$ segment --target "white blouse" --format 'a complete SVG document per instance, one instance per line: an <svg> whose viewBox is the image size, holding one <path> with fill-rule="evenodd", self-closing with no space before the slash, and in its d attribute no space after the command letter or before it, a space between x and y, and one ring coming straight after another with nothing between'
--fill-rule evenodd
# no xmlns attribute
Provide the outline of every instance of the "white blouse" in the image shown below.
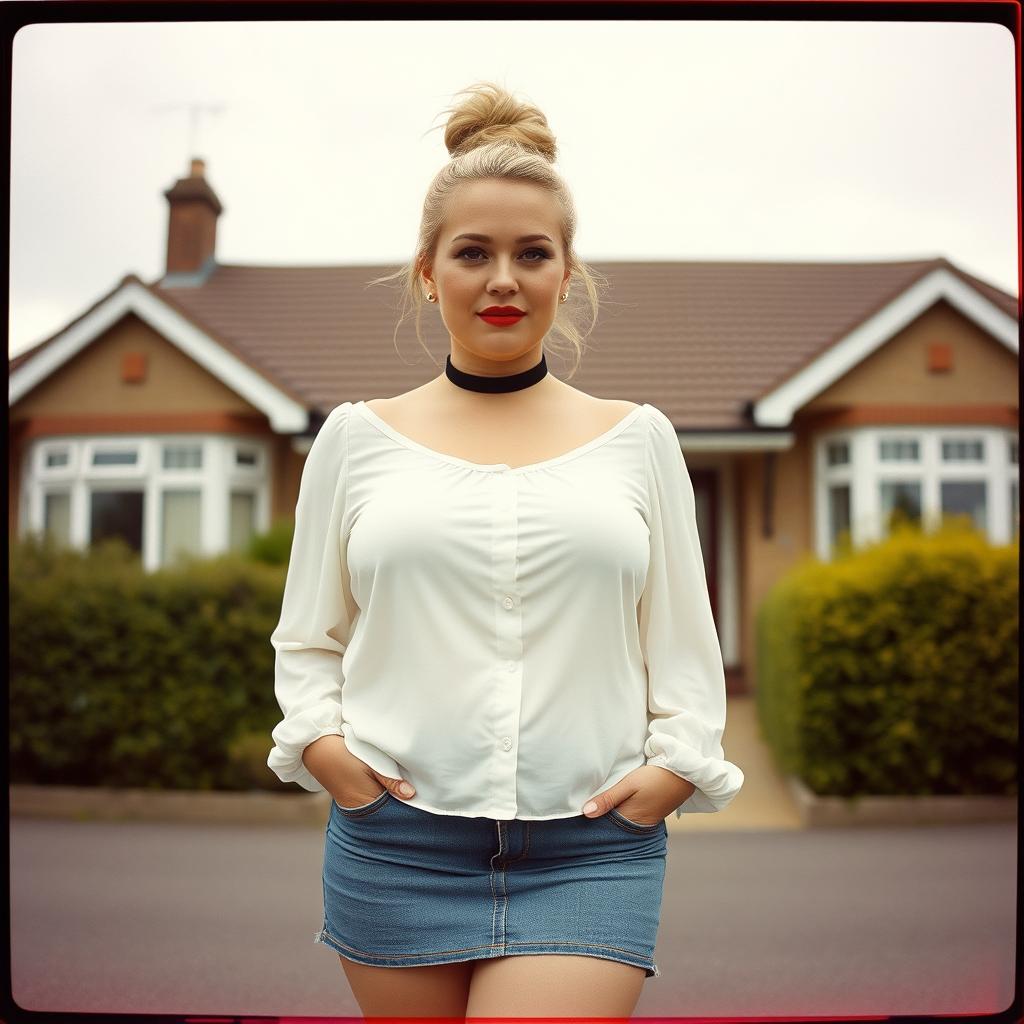
<svg viewBox="0 0 1024 1024"><path fill-rule="evenodd" d="M698 787L674 813L719 811L728 805L744 783L741 768L725 760L721 741L727 716L724 671L698 537L693 488L672 423L658 408L639 405L605 433L557 457L518 467L475 463L430 449L395 430L360 401L334 407L311 445L302 473L280 619L270 639L275 655L275 694L285 718L276 725L268 765L280 779L316 793L324 790L300 760L305 747L326 734L344 735L347 749L381 775L410 780L417 792L407 803L437 814L542 820L580 815L586 802L644 763L664 767Z"/></svg>

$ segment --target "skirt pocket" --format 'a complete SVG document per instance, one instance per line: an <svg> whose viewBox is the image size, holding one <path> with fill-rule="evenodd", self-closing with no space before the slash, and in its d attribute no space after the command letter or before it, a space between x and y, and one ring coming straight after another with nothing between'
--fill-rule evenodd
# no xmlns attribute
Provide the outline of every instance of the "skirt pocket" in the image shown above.
<svg viewBox="0 0 1024 1024"><path fill-rule="evenodd" d="M607 812L606 817L621 829L633 833L652 833L666 828L664 820L650 824L639 823L635 822L621 814L617 809L613 808Z"/></svg>
<svg viewBox="0 0 1024 1024"><path fill-rule="evenodd" d="M385 789L375 798L369 802L364 804L352 807L341 806L332 796L332 813L336 811L346 816L362 816L373 813L381 808L391 797L391 792Z"/></svg>

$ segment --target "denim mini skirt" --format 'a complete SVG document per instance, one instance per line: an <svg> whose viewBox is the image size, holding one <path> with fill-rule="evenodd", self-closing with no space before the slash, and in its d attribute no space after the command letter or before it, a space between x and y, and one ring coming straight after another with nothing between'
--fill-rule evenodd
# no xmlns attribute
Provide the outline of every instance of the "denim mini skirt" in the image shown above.
<svg viewBox="0 0 1024 1024"><path fill-rule="evenodd" d="M615 810L593 819L583 815L547 820L508 820L435 814L415 807L385 790L375 800L357 807L343 807L332 799L326 830L323 867L324 923L313 938L347 959L364 964L388 967L431 965L514 955L559 954L586 955L642 967L646 977L661 976L654 959L667 854L667 827L664 820L652 825L634 823Z"/></svg>

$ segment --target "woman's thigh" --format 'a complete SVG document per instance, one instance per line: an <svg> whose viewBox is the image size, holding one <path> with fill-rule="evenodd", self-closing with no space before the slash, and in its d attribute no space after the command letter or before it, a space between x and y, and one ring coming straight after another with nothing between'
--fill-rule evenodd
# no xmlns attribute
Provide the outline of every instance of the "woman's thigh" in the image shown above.
<svg viewBox="0 0 1024 1024"><path fill-rule="evenodd" d="M339 954L341 964L357 1002L364 1016L448 1016L462 1018L465 1013L473 970L473 961L436 965L401 967L397 968L366 965L348 960Z"/></svg>
<svg viewBox="0 0 1024 1024"><path fill-rule="evenodd" d="M606 959L582 955L555 954L551 955L518 955L475 961L466 1013L467 1017L520 1016L577 1016L628 1017L633 1011L640 996L647 972L642 968Z"/></svg>

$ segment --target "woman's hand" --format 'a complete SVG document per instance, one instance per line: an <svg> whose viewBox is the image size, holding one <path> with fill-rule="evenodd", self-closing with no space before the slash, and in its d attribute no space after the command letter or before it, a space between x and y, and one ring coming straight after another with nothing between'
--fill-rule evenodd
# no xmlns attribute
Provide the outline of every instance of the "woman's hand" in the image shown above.
<svg viewBox="0 0 1024 1024"><path fill-rule="evenodd" d="M335 802L344 807L356 807L374 800L386 789L400 799L407 799L416 793L411 784L400 778L387 777L375 771L349 751L343 737L333 734L319 738L305 748L302 755L303 762L310 773L331 795Z"/></svg>
<svg viewBox="0 0 1024 1024"><path fill-rule="evenodd" d="M696 790L696 786L667 769L654 765L642 765L628 774L611 788L591 798L583 811L585 816L593 818L601 816L614 808L625 817L638 824L655 824L677 808ZM586 810L592 802L595 806L590 810Z"/></svg>

